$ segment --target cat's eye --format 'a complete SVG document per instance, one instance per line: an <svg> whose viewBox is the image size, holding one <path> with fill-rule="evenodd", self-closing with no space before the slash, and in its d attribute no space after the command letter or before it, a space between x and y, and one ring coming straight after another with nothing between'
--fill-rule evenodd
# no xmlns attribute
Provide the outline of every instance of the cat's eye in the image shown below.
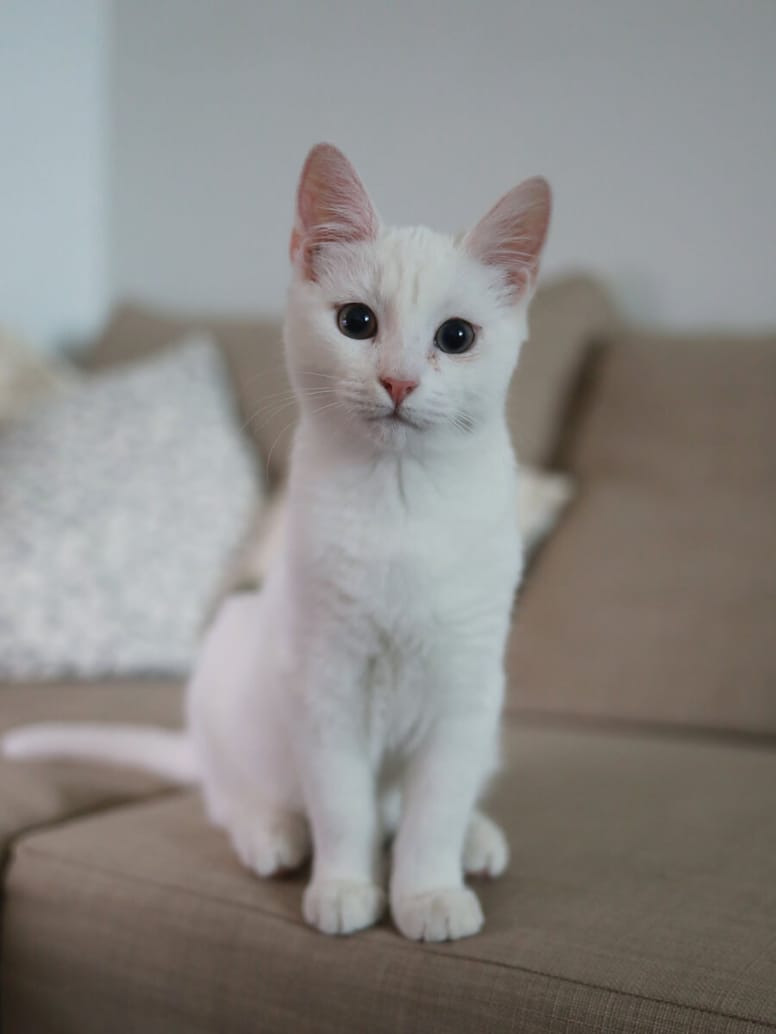
<svg viewBox="0 0 776 1034"><path fill-rule="evenodd" d="M366 305L362 303L350 303L340 307L337 312L337 324L340 331L345 335L352 338L362 340L374 338L377 333L377 319L373 311Z"/></svg>
<svg viewBox="0 0 776 1034"><path fill-rule="evenodd" d="M476 335L474 327L467 321L458 317L447 320L440 325L436 332L434 340L435 346L442 352L455 355L467 352L474 343Z"/></svg>

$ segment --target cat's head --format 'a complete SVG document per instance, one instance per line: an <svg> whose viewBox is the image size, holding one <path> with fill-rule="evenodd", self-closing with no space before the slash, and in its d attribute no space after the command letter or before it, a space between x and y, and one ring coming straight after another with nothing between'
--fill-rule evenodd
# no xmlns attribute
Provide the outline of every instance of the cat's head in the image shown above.
<svg viewBox="0 0 776 1034"><path fill-rule="evenodd" d="M467 434L503 416L506 392L526 330L526 310L534 287L550 214L550 189L543 178L527 179L503 197L470 232L457 238L422 228L384 228L361 181L346 157L332 145L320 144L311 150L301 174L290 251L294 270L286 321L286 341L289 372L307 418L342 427L388 449L403 449L443 435Z"/></svg>

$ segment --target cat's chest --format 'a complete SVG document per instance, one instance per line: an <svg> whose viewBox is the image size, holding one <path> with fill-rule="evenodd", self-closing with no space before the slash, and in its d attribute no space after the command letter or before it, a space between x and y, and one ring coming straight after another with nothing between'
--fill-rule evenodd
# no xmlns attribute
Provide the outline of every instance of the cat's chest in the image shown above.
<svg viewBox="0 0 776 1034"><path fill-rule="evenodd" d="M471 547L450 533L449 529L434 530L427 525L408 522L406 526L363 530L331 550L330 558L337 566L328 573L347 594L354 609L375 628L376 634L386 642L400 645L414 639L421 629L424 636L430 634L430 627L445 620L445 616L462 598L479 594L479 576Z"/></svg>
<svg viewBox="0 0 776 1034"><path fill-rule="evenodd" d="M292 540L297 550L297 569L305 597L334 602L339 618L361 630L370 641L390 643L402 656L462 634L476 616L487 616L490 610L508 607L518 577L520 561L514 490L507 476L461 490L457 483L445 491L431 481L405 484L403 492L384 480L364 484L359 491L337 491L337 485L325 485L307 508Z"/></svg>
<svg viewBox="0 0 776 1034"><path fill-rule="evenodd" d="M353 599L363 614L367 615L388 639L411 637L421 627L425 636L433 635L435 627L446 629L473 610L502 598L505 589L510 592L518 574L520 548L515 529L497 525L484 528L468 521L454 521L448 518L398 521L391 526L362 532L343 548L343 563L335 577L345 576Z"/></svg>
<svg viewBox="0 0 776 1034"><path fill-rule="evenodd" d="M402 649L398 642L385 638L377 653L370 658L363 675L362 692L366 710L366 730L372 756L376 765L385 765L392 758L399 763L422 737L431 719L438 709L433 681L423 672L422 654L413 649Z"/></svg>

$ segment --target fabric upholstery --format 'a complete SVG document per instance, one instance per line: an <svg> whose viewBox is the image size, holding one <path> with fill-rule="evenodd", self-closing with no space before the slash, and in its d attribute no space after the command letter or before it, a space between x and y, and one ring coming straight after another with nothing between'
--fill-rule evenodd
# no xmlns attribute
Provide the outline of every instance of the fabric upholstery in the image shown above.
<svg viewBox="0 0 776 1034"><path fill-rule="evenodd" d="M418 945L402 939L389 924L346 940L329 939L305 927L300 917L301 877L271 882L257 880L239 866L222 835L206 826L198 797L189 794L133 806L28 837L18 844L7 876L3 948L4 1034L101 1034L121 1017L123 1030L149 1033L262 1031L327 1034L404 1031L539 1034L686 1034L757 1034L776 1029L776 886L772 878L776 844L776 754L765 750L655 736L586 732L510 724L506 737L507 769L494 794L493 812L508 828L514 859L506 878L480 886L487 922L483 935L449 945Z"/></svg>
<svg viewBox="0 0 776 1034"><path fill-rule="evenodd" d="M280 479L286 469L297 410L289 394L289 386L284 364L280 324L273 320L233 319L174 315L136 304L119 305L92 352L84 357L84 364L94 369L146 356L172 343L184 333L198 329L211 333L223 349L234 378L242 415L274 480ZM531 338L523 349L510 394L508 417L521 461L537 466L545 465L551 457L561 428L564 412L585 359L594 340L609 333L616 319L602 288L589 277L575 276L562 279L538 290L530 311Z"/></svg>
<svg viewBox="0 0 776 1034"><path fill-rule="evenodd" d="M566 415L585 367L598 345L611 339L619 325L616 313L602 286L590 276L576 275L549 282L538 290L529 310L529 339L522 349L508 399L507 416L517 454L521 462L538 467L553 465L557 447L562 437Z"/></svg>
<svg viewBox="0 0 776 1034"><path fill-rule="evenodd" d="M25 831L69 819L76 815L99 810L169 789L159 779L139 772L105 766L59 762L11 763L0 757L0 868L11 841ZM170 682L116 680L102 683L57 682L0 684L0 733L18 725L41 720L144 721L167 725L180 724L181 693L179 685Z"/></svg>
<svg viewBox="0 0 776 1034"><path fill-rule="evenodd" d="M518 605L510 653L510 706L545 712L674 723L776 734L776 339L676 338L630 333L602 356L564 459L579 485L575 500L537 562Z"/></svg>

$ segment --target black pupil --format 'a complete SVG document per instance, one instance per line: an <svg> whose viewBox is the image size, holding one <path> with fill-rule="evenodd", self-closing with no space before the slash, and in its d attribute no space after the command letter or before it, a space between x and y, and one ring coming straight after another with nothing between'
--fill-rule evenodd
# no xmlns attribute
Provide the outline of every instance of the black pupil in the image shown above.
<svg viewBox="0 0 776 1034"><path fill-rule="evenodd" d="M442 324L437 331L436 340L437 347L444 352L455 354L467 351L472 345L474 338L474 332L472 326L464 320L459 318L453 318Z"/></svg>
<svg viewBox="0 0 776 1034"><path fill-rule="evenodd" d="M369 307L360 303L352 303L342 307L338 314L338 325L342 333L352 338L361 339L367 339L375 336L377 327L376 317Z"/></svg>

